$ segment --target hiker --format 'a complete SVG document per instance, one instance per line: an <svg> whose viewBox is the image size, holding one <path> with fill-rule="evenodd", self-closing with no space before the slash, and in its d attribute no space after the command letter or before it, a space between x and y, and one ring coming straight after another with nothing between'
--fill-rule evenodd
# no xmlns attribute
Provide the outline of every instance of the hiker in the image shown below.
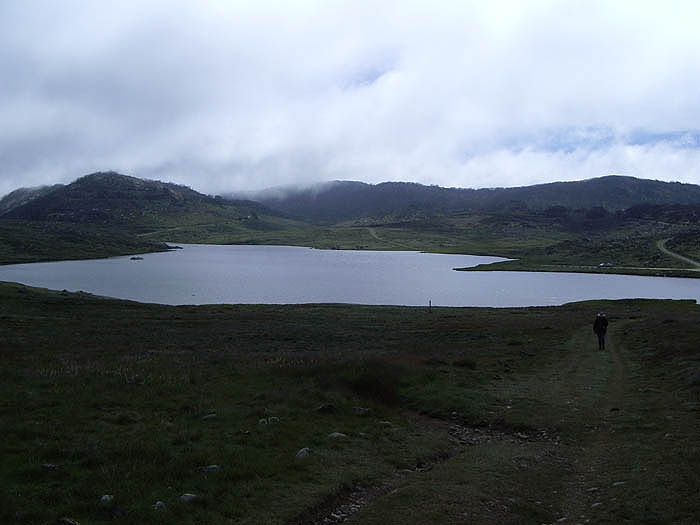
<svg viewBox="0 0 700 525"><path fill-rule="evenodd" d="M604 313L598 313L594 322L593 327L593 331L597 334L598 340L599 350L605 350L605 336L608 324L608 321Z"/></svg>

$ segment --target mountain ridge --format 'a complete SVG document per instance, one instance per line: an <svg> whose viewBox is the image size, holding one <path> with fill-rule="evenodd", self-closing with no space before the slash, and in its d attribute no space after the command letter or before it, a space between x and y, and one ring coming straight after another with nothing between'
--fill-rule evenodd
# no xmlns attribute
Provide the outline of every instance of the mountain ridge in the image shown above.
<svg viewBox="0 0 700 525"><path fill-rule="evenodd" d="M373 184L351 181L336 181L301 189L274 188L246 195L270 208L295 218L329 222L338 222L366 216L380 216L420 212L429 213L440 213L464 211L503 211L520 207L541 211L556 206L577 209L600 207L612 212L644 204L662 205L669 204L700 204L700 186L686 183L657 181L617 175L611 175L581 181L559 182L509 188L448 188L403 182L388 182Z"/></svg>

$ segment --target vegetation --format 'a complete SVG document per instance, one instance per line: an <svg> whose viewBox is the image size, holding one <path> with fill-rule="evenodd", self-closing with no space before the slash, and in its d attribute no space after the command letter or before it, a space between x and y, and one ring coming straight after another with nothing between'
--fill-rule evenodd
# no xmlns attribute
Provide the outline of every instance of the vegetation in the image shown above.
<svg viewBox="0 0 700 525"><path fill-rule="evenodd" d="M454 522L505 523L570 521L695 522L700 516L698 500L700 360L697 350L700 310L688 301L625 301L577 303L560 307L510 309L369 307L336 305L171 307L103 299L81 293L54 292L5 283L0 288L3 345L0 350L0 518L3 522L48 523L65 516L86 523L224 523L309 523L347 519L356 523ZM597 352L590 323L600 309L610 318L609 351ZM184 492L198 495L195 505L179 501ZM311 448L308 457L295 457L303 447ZM99 502L106 493L115 496L111 503ZM155 501L164 501L165 510L153 510Z"/></svg>
<svg viewBox="0 0 700 525"><path fill-rule="evenodd" d="M149 240L124 233L114 229L87 224L79 224L64 222L55 222L12 220L0 220L0 264L10 264L67 259L84 259L159 251L164 251L169 248L164 243Z"/></svg>

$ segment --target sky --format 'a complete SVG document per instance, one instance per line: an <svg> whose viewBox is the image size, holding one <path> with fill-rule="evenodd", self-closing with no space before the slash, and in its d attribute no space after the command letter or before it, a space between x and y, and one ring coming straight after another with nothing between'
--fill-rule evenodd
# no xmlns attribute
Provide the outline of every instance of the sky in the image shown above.
<svg viewBox="0 0 700 525"><path fill-rule="evenodd" d="M179 183L212 194L339 180L408 181L451 187L517 186L618 174L660 180L700 183L700 1L419 1L403 0L304 1L124 0L117 2L62 0L0 0L0 196L20 187L69 182L87 173L112 170L133 176Z"/></svg>

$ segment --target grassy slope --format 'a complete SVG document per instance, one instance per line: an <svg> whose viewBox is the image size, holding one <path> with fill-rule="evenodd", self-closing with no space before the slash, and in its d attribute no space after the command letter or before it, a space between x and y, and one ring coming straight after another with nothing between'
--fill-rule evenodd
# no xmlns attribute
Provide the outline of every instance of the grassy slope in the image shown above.
<svg viewBox="0 0 700 525"><path fill-rule="evenodd" d="M689 302L631 301L574 304L555 308L501 309L425 309L330 305L169 307L100 299L84 294L57 293L4 283L0 288L3 345L0 350L0 518L6 522L46 523L66 515L90 524L114 520L121 523L216 522L271 523L319 521L342 508L358 523L443 522L551 522L563 516L634 522L695 521L700 515L697 499L698 436L698 388L687 383L700 366L696 348L700 311ZM611 352L595 353L589 324L595 312L603 307L611 320ZM194 492L206 498L202 505L187 506L177 501L183 492ZM115 494L115 507L102 507L98 501L102 494ZM306 445L313 450L309 459L295 460L295 452ZM169 505L163 514L150 509L157 499ZM323 403L333 404L337 411L325 414L315 411ZM221 464L221 472L203 473L199 466ZM279 416L280 422L263 426L260 417ZM353 413L353 405L372 409L365 416ZM348 437L333 441L326 436L337 430ZM42 463L59 464L56 470L42 468Z"/></svg>
<svg viewBox="0 0 700 525"><path fill-rule="evenodd" d="M140 238L113 229L93 225L69 223L11 220L0 220L0 264L7 264L68 259L86 259L166 250L168 248L163 243Z"/></svg>

